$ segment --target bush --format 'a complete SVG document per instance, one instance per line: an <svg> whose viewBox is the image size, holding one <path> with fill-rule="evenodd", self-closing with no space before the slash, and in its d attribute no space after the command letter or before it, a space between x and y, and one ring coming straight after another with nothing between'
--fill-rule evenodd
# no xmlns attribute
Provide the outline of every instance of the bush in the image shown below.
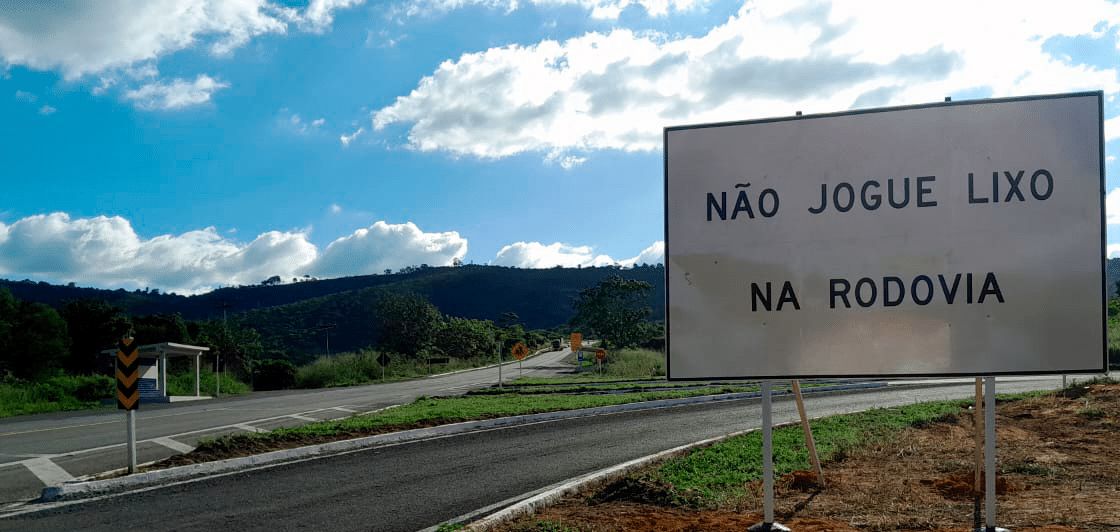
<svg viewBox="0 0 1120 532"><path fill-rule="evenodd" d="M84 375L80 376L58 375L49 378L34 385L34 394L43 400L50 402L60 402L70 398L83 402L98 401L102 399L116 397L116 380L104 375Z"/></svg>
<svg viewBox="0 0 1120 532"><path fill-rule="evenodd" d="M168 376L168 394L178 396L195 396L195 376L193 370L192 372ZM252 391L251 387L229 373L222 373L220 392L223 395L244 394ZM199 380L200 395L216 396L215 373L203 370Z"/></svg>
<svg viewBox="0 0 1120 532"><path fill-rule="evenodd" d="M367 383L381 378L382 369L376 360L379 354L375 351L363 349L355 353L345 353L328 356L321 356L309 365L297 369L295 375L295 385L301 388L317 388L358 385Z"/></svg>
<svg viewBox="0 0 1120 532"><path fill-rule="evenodd" d="M296 382L296 366L287 360L274 359L272 360L264 360L257 363L254 372L253 382L255 390L273 390L286 389L294 387Z"/></svg>
<svg viewBox="0 0 1120 532"><path fill-rule="evenodd" d="M114 397L116 392L115 380L107 376L100 375L86 376L73 376L57 373L38 382L34 382L8 377L0 378L0 417L18 415L93 408L99 406L99 399Z"/></svg>
<svg viewBox="0 0 1120 532"><path fill-rule="evenodd" d="M608 352L608 358L604 368L604 373L608 375L627 378L656 377L665 377L665 355L661 352L639 349L625 349L613 352Z"/></svg>

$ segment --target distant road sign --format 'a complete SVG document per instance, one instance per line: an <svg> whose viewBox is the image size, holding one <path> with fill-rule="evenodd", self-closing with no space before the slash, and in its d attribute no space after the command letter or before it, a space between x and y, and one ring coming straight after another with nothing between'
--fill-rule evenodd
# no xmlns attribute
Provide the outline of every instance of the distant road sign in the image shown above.
<svg viewBox="0 0 1120 532"><path fill-rule="evenodd" d="M606 351L603 349L597 349L595 352L595 356L597 360L601 361L605 359L606 357Z"/></svg>
<svg viewBox="0 0 1120 532"><path fill-rule="evenodd" d="M137 410L139 403L139 345L133 345L133 338L124 338L118 344L117 360L116 367L118 408L124 410Z"/></svg>
<svg viewBox="0 0 1120 532"><path fill-rule="evenodd" d="M578 351L582 346L582 334L577 332L575 333L571 333L570 338L570 347L572 351Z"/></svg>
<svg viewBox="0 0 1120 532"><path fill-rule="evenodd" d="M512 348L512 353L515 358L519 361L525 359L528 353L528 348L520 342L519 342Z"/></svg>
<svg viewBox="0 0 1120 532"><path fill-rule="evenodd" d="M383 353L378 356L377 361L383 367L388 365L390 361L390 358L385 354Z"/></svg>

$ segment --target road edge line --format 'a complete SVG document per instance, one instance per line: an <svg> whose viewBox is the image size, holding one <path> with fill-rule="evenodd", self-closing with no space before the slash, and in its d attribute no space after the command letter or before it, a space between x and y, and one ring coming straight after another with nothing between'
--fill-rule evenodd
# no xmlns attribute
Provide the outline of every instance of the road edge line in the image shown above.
<svg viewBox="0 0 1120 532"><path fill-rule="evenodd" d="M43 488L40 498L32 502L37 503L79 499L148 486L167 481L184 480L248 468L276 465L287 462L394 444L398 444L467 432L589 416L702 403L756 398L760 397L760 392L742 392L738 393L700 396L680 399L667 399L499 418L458 423L369 436L216 461L192 464L101 480L77 480ZM863 384L820 387L816 393L837 393L859 389L887 388L886 383L863 383Z"/></svg>

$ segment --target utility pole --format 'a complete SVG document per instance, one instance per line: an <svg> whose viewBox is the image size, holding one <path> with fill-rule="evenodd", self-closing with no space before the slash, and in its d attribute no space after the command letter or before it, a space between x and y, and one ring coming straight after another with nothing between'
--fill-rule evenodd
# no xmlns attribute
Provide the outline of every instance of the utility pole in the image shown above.
<svg viewBox="0 0 1120 532"><path fill-rule="evenodd" d="M223 312L223 334L224 338L228 343L229 335L227 309L234 306L229 298L222 298L217 305ZM220 381L221 377L220 354L220 349L215 349L215 375L216 381L215 398L220 397Z"/></svg>
<svg viewBox="0 0 1120 532"><path fill-rule="evenodd" d="M329 340L329 333L330 329L336 328L338 325L331 323L333 324L321 324L317 326L317 329L325 331L326 337L326 342L325 347L326 355L330 357Z"/></svg>

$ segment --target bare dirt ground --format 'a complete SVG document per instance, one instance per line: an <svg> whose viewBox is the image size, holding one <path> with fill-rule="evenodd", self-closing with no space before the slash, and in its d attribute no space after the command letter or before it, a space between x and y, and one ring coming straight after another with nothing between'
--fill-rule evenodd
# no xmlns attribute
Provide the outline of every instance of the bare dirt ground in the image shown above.
<svg viewBox="0 0 1120 532"><path fill-rule="evenodd" d="M1099 384L1044 398L997 403L998 487L997 525L1015 532L1036 531L1120 531L1120 384ZM798 472L779 480L776 492L776 521L796 531L881 531L904 530L967 531L974 530L974 445L973 412L968 410L951 419L905 430L895 442L873 448L856 449L824 465L826 487L816 486L816 473ZM688 532L744 530L762 520L761 486L756 483L744 486L743 495L710 508L673 506L663 487L641 479L640 473L599 491L570 498L527 517L491 528L500 532Z"/></svg>

